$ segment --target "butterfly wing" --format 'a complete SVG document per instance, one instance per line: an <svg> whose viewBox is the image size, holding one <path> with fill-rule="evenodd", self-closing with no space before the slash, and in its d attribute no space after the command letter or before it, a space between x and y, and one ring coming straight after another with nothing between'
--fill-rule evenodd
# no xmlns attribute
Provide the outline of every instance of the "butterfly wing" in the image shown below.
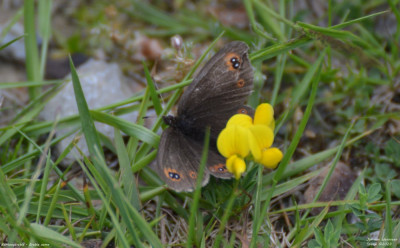
<svg viewBox="0 0 400 248"><path fill-rule="evenodd" d="M197 173L201 158L201 153L203 145L202 143L183 134L178 130L172 127L169 127L163 131L161 138L157 155L157 173L167 184L171 188L178 192L183 191L191 191L195 188L197 180ZM202 184L203 186L208 183L210 174L218 178L228 179L234 176L226 169L226 159L219 154L216 147L211 143L208 153L208 158ZM253 117L254 111L250 106L242 106L236 110L236 113L247 114Z"/></svg>
<svg viewBox="0 0 400 248"><path fill-rule="evenodd" d="M214 140L219 133L225 126L227 121L232 115L236 114L239 107L242 106L251 92L253 85L253 71L248 56L248 47L244 42L235 41L229 43L213 56L200 71L184 93L178 105L178 117L184 119L185 122L200 130L206 128L207 126L211 128L211 136Z"/></svg>
<svg viewBox="0 0 400 248"><path fill-rule="evenodd" d="M226 158L225 158L219 154L217 150L210 148L208 152L208 162L206 167L208 171L208 173L218 178L228 179L233 177L233 174L232 174L227 170L226 165Z"/></svg>
<svg viewBox="0 0 400 248"><path fill-rule="evenodd" d="M225 164L226 159L218 153L215 142L218 135L225 126L229 118L236 113L255 114L252 109L243 105L252 90L253 84L253 71L248 56L248 46L242 42L235 41L227 44L209 60L197 75L182 96L178 106L178 116L173 118L181 125L167 128L162 134L157 157L157 171L160 177L166 182L168 186L177 191L192 191L196 185L198 168L200 163L203 146L202 139L191 135L190 130L203 132L207 126L211 128L211 140L204 178L202 184L207 184L210 174L219 178L231 178L232 174L227 171Z"/></svg>
<svg viewBox="0 0 400 248"><path fill-rule="evenodd" d="M171 127L169 127L162 132L157 157L157 173L167 184L171 188L178 192L183 191L191 191L196 187L198 169L201 158L202 144L186 136L177 130ZM209 174L207 170L205 170L202 184L203 186L209 182Z"/></svg>

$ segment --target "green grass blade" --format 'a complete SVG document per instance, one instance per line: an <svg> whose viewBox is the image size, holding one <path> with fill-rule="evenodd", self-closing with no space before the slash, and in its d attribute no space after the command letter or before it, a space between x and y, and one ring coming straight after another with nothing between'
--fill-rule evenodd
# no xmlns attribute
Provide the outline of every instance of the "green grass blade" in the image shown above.
<svg viewBox="0 0 400 248"><path fill-rule="evenodd" d="M133 123L106 113L101 112L92 110L90 112L92 116L95 120L109 125L117 128L127 134L127 135L135 137L150 145L154 147L159 144L159 136L153 132L146 128L141 125L135 124Z"/></svg>
<svg viewBox="0 0 400 248"><path fill-rule="evenodd" d="M138 0L131 0L132 5L135 9L135 18L139 18L144 20L148 22L161 27L165 27L172 30L177 33L181 33L187 29L187 27L174 18L145 2Z"/></svg>
<svg viewBox="0 0 400 248"><path fill-rule="evenodd" d="M312 89L310 94L309 101L302 120L301 121L298 129L295 134L293 139L289 146L288 150L284 155L280 164L277 169L272 182L273 183L269 193L266 201L265 201L259 216L255 216L255 223L253 227L253 231L252 240L250 246L252 248L256 246L257 237L259 230L261 226L261 222L263 221L269 206L270 201L275 187L277 183L280 179L286 168L298 144L303 133L309 118L315 99L317 91L319 81L320 69L318 75L313 80ZM313 65L320 68L322 66L322 62L326 52L325 49Z"/></svg>
<svg viewBox="0 0 400 248"><path fill-rule="evenodd" d="M21 129L37 116L47 103L51 97L55 95L58 91L62 89L62 85L58 87L55 87L50 89L42 94L40 96L33 100L18 113L12 122L12 124L4 128L3 127L4 131L0 135L0 146L16 134L18 129L16 127ZM53 125L53 123L49 123L49 126Z"/></svg>
<svg viewBox="0 0 400 248"><path fill-rule="evenodd" d="M66 222L66 227L68 228L69 232L72 237L73 240L77 240L76 233L73 226L72 225L69 217L65 208L65 206L62 202L61 204L61 208L64 218L65 224Z"/></svg>
<svg viewBox="0 0 400 248"><path fill-rule="evenodd" d="M400 221L398 221L396 226L393 231L393 235L391 236L396 237L400 237ZM398 239L395 243L394 241L392 245L393 248L398 247L397 245L398 245L400 241Z"/></svg>
<svg viewBox="0 0 400 248"><path fill-rule="evenodd" d="M133 173L137 172L149 164L155 159L157 154L157 150L155 150L151 152L150 153L143 157L141 157L141 159L133 164L132 167L132 171Z"/></svg>
<svg viewBox="0 0 400 248"><path fill-rule="evenodd" d="M162 111L162 107L155 87L154 82L146 65L144 62L142 62L146 79L147 83L147 87L149 88L150 95L153 102L153 105L155 110L158 116Z"/></svg>
<svg viewBox="0 0 400 248"><path fill-rule="evenodd" d="M34 81L16 82L1 82L0 85L0 89L16 88L25 87L29 87L42 86L54 84L59 84L63 82L65 82L65 80L43 80L41 81ZM22 35L21 37L23 37Z"/></svg>
<svg viewBox="0 0 400 248"><path fill-rule="evenodd" d="M10 128L1 133L0 138L0 145L1 145L15 135L19 129L26 125L27 125L27 123L33 119L38 115L45 105L45 103L43 103L33 107L32 111L21 117L15 125L16 126L20 127L18 128Z"/></svg>
<svg viewBox="0 0 400 248"><path fill-rule="evenodd" d="M17 37L10 41L0 46L0 51L5 48L17 41L26 36L27 35L22 35L18 37ZM0 84L0 88L1 90L1 86Z"/></svg>
<svg viewBox="0 0 400 248"><path fill-rule="evenodd" d="M36 216L36 223L39 223L40 214L43 204L46 192L47 186L49 179L49 175L51 167L50 158L50 152L49 150L47 157L47 159L45 167L43 176L41 182L41 188L39 197L38 208Z"/></svg>
<svg viewBox="0 0 400 248"><path fill-rule="evenodd" d="M38 4L38 14L39 34L42 39L41 53L40 64L39 69L40 67L40 78L43 78L46 64L48 46L50 37L51 35L51 12L52 0L41 0Z"/></svg>
<svg viewBox="0 0 400 248"><path fill-rule="evenodd" d="M391 205L391 186L392 182L393 181L389 180L386 182L385 193L386 206L385 225L385 233L384 237L389 240L391 240L394 238L393 233L393 223Z"/></svg>
<svg viewBox="0 0 400 248"><path fill-rule="evenodd" d="M42 238L44 240L52 241L60 244L60 248L66 245L73 247L82 248L82 246L71 240L67 238L63 235L44 226L34 223L30 223L30 227L35 235L38 237Z"/></svg>
<svg viewBox="0 0 400 248"><path fill-rule="evenodd" d="M7 210L12 216L16 216L19 209L17 202L17 198L15 194L10 186L1 166L0 168L0 192L2 197L0 197L0 204L2 209L7 209Z"/></svg>
<svg viewBox="0 0 400 248"><path fill-rule="evenodd" d="M35 158L38 154L42 153L45 146L43 145L40 147L36 147L36 149L13 160L6 164L2 165L2 170L6 173L18 168L18 167L22 165L26 162ZM76 132L76 130L71 130L73 131L69 132L62 136L55 138L57 139L52 140L50 144L51 146L56 144L66 137Z"/></svg>
<svg viewBox="0 0 400 248"><path fill-rule="evenodd" d="M90 168L92 167L87 167L79 160L77 160L82 169L91 182L101 200L102 200L103 205L107 212L113 224L113 227L116 231L116 235L117 233L118 240L123 246L124 247L128 247L129 243L126 238L125 234L121 226L118 218L114 210L111 206L110 202L106 196L101 189L98 183L99 180L95 180L95 178L99 177L100 175L93 174L93 177L91 172L95 170ZM108 193L111 199L112 195ZM99 222L102 223L102 221Z"/></svg>
<svg viewBox="0 0 400 248"><path fill-rule="evenodd" d="M222 238L223 231L225 230L227 222L232 213L232 208L236 198L238 196L237 187L238 189L239 180L235 180L234 186L232 190L232 192L228 200L228 202L222 218L221 221L219 228L218 233L216 237L214 242L213 247L216 248L220 247L220 243Z"/></svg>
<svg viewBox="0 0 400 248"><path fill-rule="evenodd" d="M26 36L25 39L26 68L27 75L27 79L31 81L41 81L39 70L39 58L36 38L35 21L35 2L31 0L26 0L28 1L24 1L24 28ZM40 93L40 88L36 87L31 87L33 88L29 88L29 94L31 99L36 98Z"/></svg>
<svg viewBox="0 0 400 248"><path fill-rule="evenodd" d="M132 205L128 201L124 195L122 190L119 184L112 175L114 174L110 170L106 165L104 161L99 154L97 155L94 162L97 167L88 167L95 177L97 181L100 180L104 180L104 183L100 184L104 191L110 191L111 198L113 203L118 207L123 223L127 228L129 232L132 236L134 244L138 247L143 247L138 237L138 233L134 226L137 225L138 229L142 230L142 234L148 239L146 240L154 246L152 247L162 247L161 243L155 234L151 230L148 224ZM103 203L106 198L102 197Z"/></svg>
<svg viewBox="0 0 400 248"><path fill-rule="evenodd" d="M129 156L122 138L122 136L119 130L115 128L114 134L117 153L119 163L122 182L124 186L124 190L126 197L127 195L128 200L137 210L141 209L141 204L139 196L139 192L137 186L136 178L132 172L129 160Z"/></svg>
<svg viewBox="0 0 400 248"><path fill-rule="evenodd" d="M286 41L286 37L285 37L284 33L282 33L277 22L277 20L282 21L293 26L295 25L291 23L291 22L278 14L268 6L261 2L257 0L253 0L255 10L260 18L260 21L264 24L265 28L267 28L272 31L271 32L275 34L275 35L279 41Z"/></svg>
<svg viewBox="0 0 400 248"><path fill-rule="evenodd" d="M317 176L322 170L320 169L295 178L277 185L273 193L272 197L275 197L283 194L289 192L304 183L311 180L313 178ZM262 194L263 198L261 199L266 201L268 193L269 189L266 189Z"/></svg>
<svg viewBox="0 0 400 248"><path fill-rule="evenodd" d="M104 160L104 154L101 146L99 137L92 118L91 117L89 110L78 76L71 57L69 56L70 67L71 71L71 75L75 96L80 118L82 130L86 140L89 151L91 156L95 157L99 155L102 160Z"/></svg>
<svg viewBox="0 0 400 248"><path fill-rule="evenodd" d="M281 177L282 180L300 173L317 164L333 156L338 150L340 146L338 146L309 156L288 165ZM350 140L346 143L346 147L365 137L372 133L375 130L370 130L361 134ZM275 176L276 171L268 174L264 176L263 181L264 186L267 186L272 183L273 179Z"/></svg>
<svg viewBox="0 0 400 248"><path fill-rule="evenodd" d="M279 43L257 51L252 53L249 55L250 59L252 62L259 61L263 61L271 58L283 53L305 45L311 41L311 39L307 37L303 36L294 39L286 42L284 43Z"/></svg>
<svg viewBox="0 0 400 248"><path fill-rule="evenodd" d="M341 29L350 25L361 22L365 20L370 19L377 16L384 14L388 12L388 10L384 10L386 11L382 11L378 12L365 16L358 18L345 22L329 27L332 29Z"/></svg>
<svg viewBox="0 0 400 248"><path fill-rule="evenodd" d="M254 32L268 40L274 41L274 38L268 35L262 30L259 27L259 23L257 23L255 17L252 5L252 0L244 0L243 2L248 16L251 24L251 26L254 31Z"/></svg>
<svg viewBox="0 0 400 248"><path fill-rule="evenodd" d="M195 228L196 216L198 213L199 202L201 195L201 191L203 179L205 168L206 162L207 164L208 153L210 138L210 130L208 127L205 134L204 143L201 160L199 168L197 175L196 188L194 192L192 204L190 209L189 226L188 237L186 245L186 247L191 248L193 245L193 240L195 240Z"/></svg>
<svg viewBox="0 0 400 248"><path fill-rule="evenodd" d="M140 231L146 238L149 243L150 243L152 247L158 248L162 248L163 246L157 235L153 232L151 228L149 223L144 219L142 215L139 214L138 210L137 210L131 205L127 204L128 210L129 211L136 226Z"/></svg>
<svg viewBox="0 0 400 248"><path fill-rule="evenodd" d="M295 239L291 247L298 248L296 247L301 247L301 243L305 240L309 238L313 234L314 228L317 228L323 220L328 212L329 210L329 206L327 206L321 212L314 220L311 224L312 225L306 226L307 227L301 229Z"/></svg>
<svg viewBox="0 0 400 248"><path fill-rule="evenodd" d="M56 187L56 190L52 197L51 203L47 212L45 219L43 223L44 226L48 226L48 225L50 222L53 215L53 213L56 207L56 204L58 200L59 194L61 188L61 184L62 182L60 179Z"/></svg>
<svg viewBox="0 0 400 248"><path fill-rule="evenodd" d="M22 6L13 16L5 27L3 26L1 31L0 34L0 44L1 44L8 33L15 23L16 23L20 20L24 13L24 9Z"/></svg>
<svg viewBox="0 0 400 248"><path fill-rule="evenodd" d="M312 202L313 203L317 202L317 201L328 183L341 156L344 148L345 148L348 137L354 125L355 121L353 121L350 126L346 132L344 136L337 152L333 161L330 166L330 168L321 185ZM303 216L302 219L303 220L305 219L311 210L310 208Z"/></svg>
<svg viewBox="0 0 400 248"><path fill-rule="evenodd" d="M20 212L18 216L17 223L18 225L22 224L22 222L26 215L32 198L35 187L36 182L41 174L43 165L47 156L52 138L55 134L55 133L54 129L49 135L45 143L45 147L39 160L35 171L30 180L30 184L25 188L25 194L24 201L21 207ZM34 141L25 136L30 142L36 146L38 146ZM56 124L58 122L55 122L55 126ZM22 132L20 134L24 135Z"/></svg>
<svg viewBox="0 0 400 248"><path fill-rule="evenodd" d="M287 59L287 55L285 54L283 54L278 56L278 63L276 67L275 73L274 86L270 102L270 103L273 107L275 105L279 90L281 85L283 74Z"/></svg>
<svg viewBox="0 0 400 248"><path fill-rule="evenodd" d="M150 104L149 99L150 91L150 87L149 85L146 89L139 107L136 123L137 125L142 126L144 125L144 118L146 115L148 108ZM129 155L129 159L130 163L137 162L135 161L141 157L136 155L137 152L139 147L139 143L140 141L137 137L133 136L131 136L128 141L127 148Z"/></svg>

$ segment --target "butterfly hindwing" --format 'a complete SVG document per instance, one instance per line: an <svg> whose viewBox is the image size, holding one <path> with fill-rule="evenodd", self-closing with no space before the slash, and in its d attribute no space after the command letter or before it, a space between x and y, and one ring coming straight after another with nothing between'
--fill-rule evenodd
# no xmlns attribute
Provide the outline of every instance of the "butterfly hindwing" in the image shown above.
<svg viewBox="0 0 400 248"><path fill-rule="evenodd" d="M202 145L179 132L179 131L171 127L169 127L162 132L159 148L157 155L157 171L159 176L166 182L168 186L176 191L191 191L196 187L198 169L201 157ZM209 175L208 170L204 172L202 185L205 185L209 179Z"/></svg>

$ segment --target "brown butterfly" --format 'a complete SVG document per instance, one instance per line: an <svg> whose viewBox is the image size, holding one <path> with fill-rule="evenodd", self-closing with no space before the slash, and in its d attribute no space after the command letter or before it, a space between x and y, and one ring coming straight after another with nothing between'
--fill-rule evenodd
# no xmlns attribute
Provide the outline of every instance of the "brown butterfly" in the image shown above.
<svg viewBox="0 0 400 248"><path fill-rule="evenodd" d="M244 42L235 41L227 44L209 60L196 76L183 94L179 102L177 116L164 116L163 120L169 127L163 131L158 149L156 170L159 176L166 182L168 186L176 191L192 191L196 185L197 175L202 153L206 127L210 127L210 148L208 154L208 158L202 184L203 186L208 183L210 174L219 178L231 178L232 174L227 171L225 164L225 158L220 155L216 147L216 140L218 135L225 126L229 118L236 113L245 113L251 115L255 112L244 104L253 88L253 70L248 57L248 47Z"/></svg>

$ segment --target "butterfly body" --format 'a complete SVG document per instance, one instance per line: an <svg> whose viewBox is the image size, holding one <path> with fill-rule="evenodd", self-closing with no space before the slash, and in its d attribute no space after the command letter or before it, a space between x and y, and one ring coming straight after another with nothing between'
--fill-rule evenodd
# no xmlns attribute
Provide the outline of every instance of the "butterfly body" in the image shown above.
<svg viewBox="0 0 400 248"><path fill-rule="evenodd" d="M204 139L204 130L193 125L194 121L195 120L187 118L180 116L177 117L169 115L163 117L163 121L169 126L180 131L183 134L195 140L199 141Z"/></svg>
<svg viewBox="0 0 400 248"><path fill-rule="evenodd" d="M206 128L210 128L210 147L203 181L203 185L207 184L210 174L219 178L231 178L232 176L225 167L225 159L218 152L215 145L218 135L225 126L229 118L236 113L243 111L250 114L252 110L244 105L252 89L253 75L252 67L248 58L248 47L244 42L234 41L226 45L210 59L200 71L183 94L178 105L177 116L166 116L162 118L169 127L162 132L157 158L157 171L159 175L167 184L171 188L177 191L192 191L196 184L197 173L201 158L205 132Z"/></svg>

